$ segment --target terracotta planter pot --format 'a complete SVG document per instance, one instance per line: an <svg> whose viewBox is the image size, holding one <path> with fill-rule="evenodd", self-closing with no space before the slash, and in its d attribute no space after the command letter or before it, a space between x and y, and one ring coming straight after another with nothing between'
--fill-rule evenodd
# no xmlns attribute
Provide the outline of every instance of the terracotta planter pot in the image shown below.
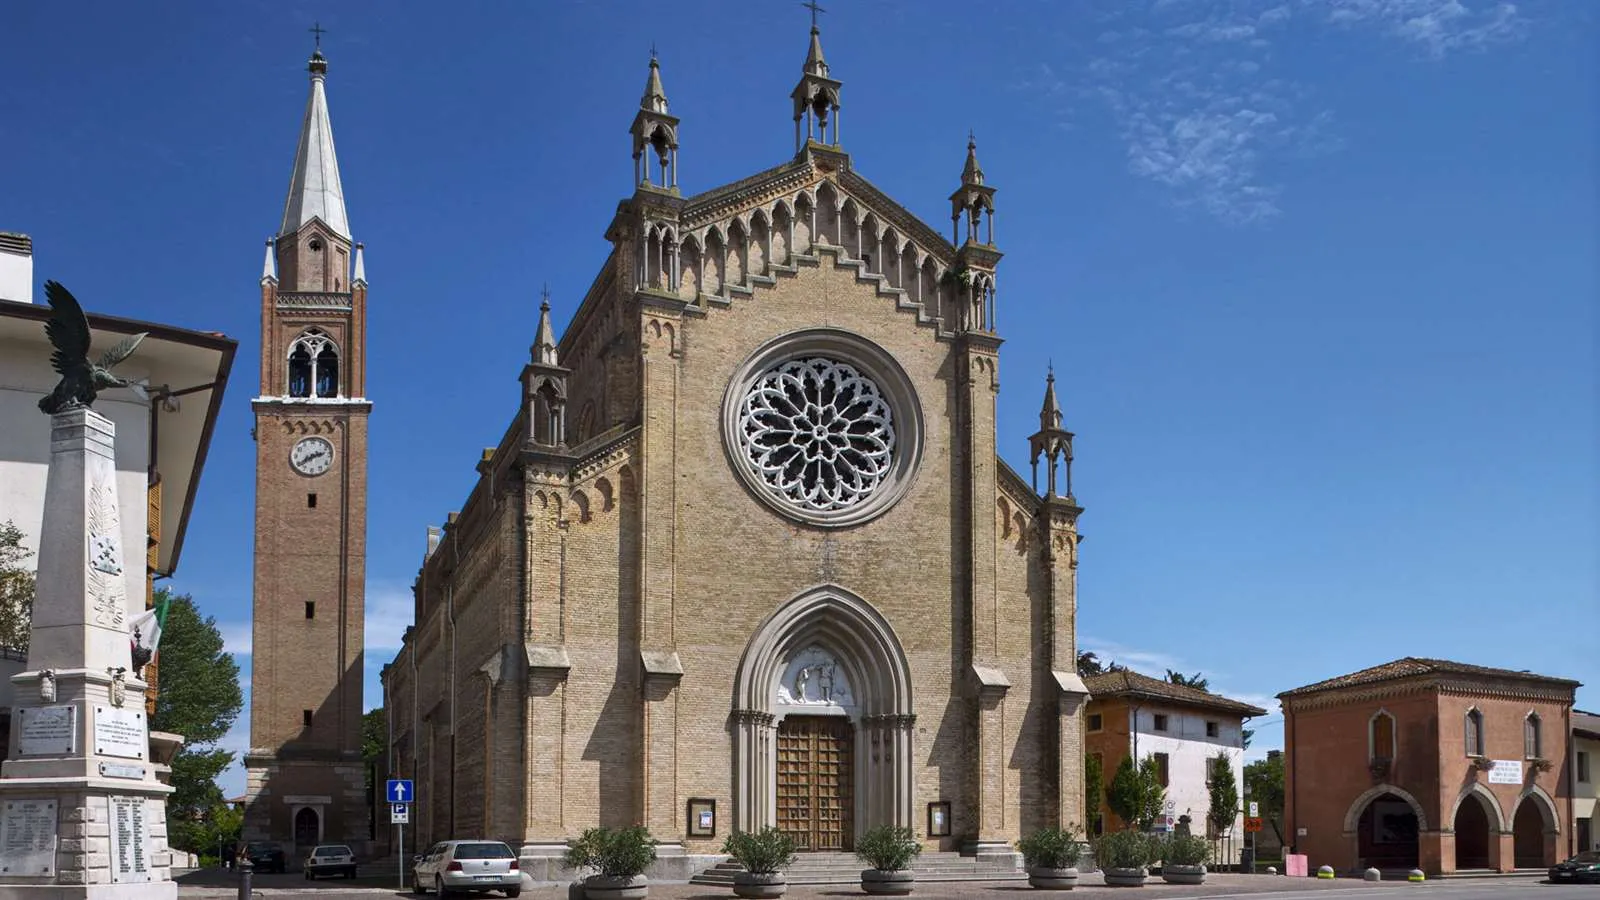
<svg viewBox="0 0 1600 900"><path fill-rule="evenodd" d="M741 898L781 898L786 892L786 876L782 873L761 873L739 872L734 875L734 895Z"/></svg>
<svg viewBox="0 0 1600 900"><path fill-rule="evenodd" d="M1162 876L1165 882L1170 884L1191 885L1203 884L1207 871L1205 865L1165 865L1162 870Z"/></svg>
<svg viewBox="0 0 1600 900"><path fill-rule="evenodd" d="M628 877L616 877L600 875L593 875L584 879L584 893L587 900L643 900L647 897L648 887L648 878L643 875Z"/></svg>
<svg viewBox="0 0 1600 900"><path fill-rule="evenodd" d="M889 871L873 869L868 869L861 872L861 886L864 892L870 895L907 895L911 893L914 885L914 873L908 870Z"/></svg>
<svg viewBox="0 0 1600 900"><path fill-rule="evenodd" d="M1146 870L1142 868L1104 868L1103 874L1106 885L1114 887L1142 887L1145 883L1147 876Z"/></svg>
<svg viewBox="0 0 1600 900"><path fill-rule="evenodd" d="M1030 886L1036 889L1047 890L1072 890L1077 884L1079 873L1076 868L1065 868L1033 867L1028 870L1028 878Z"/></svg>

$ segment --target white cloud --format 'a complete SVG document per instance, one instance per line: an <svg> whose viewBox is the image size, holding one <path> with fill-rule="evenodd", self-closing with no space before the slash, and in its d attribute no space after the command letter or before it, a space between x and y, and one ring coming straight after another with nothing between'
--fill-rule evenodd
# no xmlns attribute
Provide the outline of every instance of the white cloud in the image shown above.
<svg viewBox="0 0 1600 900"><path fill-rule="evenodd" d="M1258 223L1279 215L1283 191L1276 163L1335 151L1342 143L1332 130L1333 112L1317 106L1311 89L1273 73L1281 54L1278 42L1288 29L1334 28L1357 37L1370 36L1401 40L1435 59L1463 49L1479 49L1520 37L1527 29L1514 4L1497 0L1160 0L1148 6L1108 0L1091 15L1099 29L1082 62L1040 63L1013 87L1038 94L1060 119L1077 114L1074 103L1097 102L1108 108L1126 152L1130 173L1160 185L1175 206L1196 208L1226 223Z"/></svg>
<svg viewBox="0 0 1600 900"><path fill-rule="evenodd" d="M225 651L236 656L249 656L252 651L252 623L220 623L218 627L223 639Z"/></svg>
<svg viewBox="0 0 1600 900"><path fill-rule="evenodd" d="M401 647L405 630L413 624L415 602L410 585L388 580L368 580L365 603L364 645L369 658L387 658Z"/></svg>

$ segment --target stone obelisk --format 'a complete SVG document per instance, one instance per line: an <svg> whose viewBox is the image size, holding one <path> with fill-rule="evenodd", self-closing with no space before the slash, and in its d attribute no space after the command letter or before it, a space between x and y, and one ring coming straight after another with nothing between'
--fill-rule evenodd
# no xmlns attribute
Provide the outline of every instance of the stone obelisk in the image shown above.
<svg viewBox="0 0 1600 900"><path fill-rule="evenodd" d="M0 897L115 900L176 898L166 834L166 797L173 789L157 781L149 750L149 724L145 715L146 685L131 668L130 612L125 582L112 422L85 405L71 404L51 416L51 448L27 670L11 679L17 690L8 757L0 769Z"/></svg>

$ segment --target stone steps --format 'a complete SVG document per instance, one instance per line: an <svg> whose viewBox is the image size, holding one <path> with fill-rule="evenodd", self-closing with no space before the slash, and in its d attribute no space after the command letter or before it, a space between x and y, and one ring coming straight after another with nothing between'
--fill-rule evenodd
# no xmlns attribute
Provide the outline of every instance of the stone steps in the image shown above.
<svg viewBox="0 0 1600 900"><path fill-rule="evenodd" d="M922 853L910 867L918 882L1003 881L1025 879L1027 874L1019 868L1016 857L1007 855L988 857L965 856L952 852ZM801 853L785 872L788 884L799 885L853 884L859 882L861 871L867 867L848 852ZM744 870L737 862L726 860L691 877L691 884L731 886L735 875Z"/></svg>

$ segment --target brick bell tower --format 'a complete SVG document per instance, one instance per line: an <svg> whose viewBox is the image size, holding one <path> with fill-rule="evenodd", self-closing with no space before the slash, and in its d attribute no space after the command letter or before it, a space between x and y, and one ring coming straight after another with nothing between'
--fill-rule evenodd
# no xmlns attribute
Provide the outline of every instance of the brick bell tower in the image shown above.
<svg viewBox="0 0 1600 900"><path fill-rule="evenodd" d="M366 448L370 407L364 389L367 288L361 246L351 241L325 94L327 63L319 47L310 60L310 91L280 231L268 244L261 281L261 387L253 405L257 455L250 750L245 758L247 781L244 838L282 841L292 857L303 857L319 842L349 843L360 853L371 836L361 753L366 504Z"/></svg>

